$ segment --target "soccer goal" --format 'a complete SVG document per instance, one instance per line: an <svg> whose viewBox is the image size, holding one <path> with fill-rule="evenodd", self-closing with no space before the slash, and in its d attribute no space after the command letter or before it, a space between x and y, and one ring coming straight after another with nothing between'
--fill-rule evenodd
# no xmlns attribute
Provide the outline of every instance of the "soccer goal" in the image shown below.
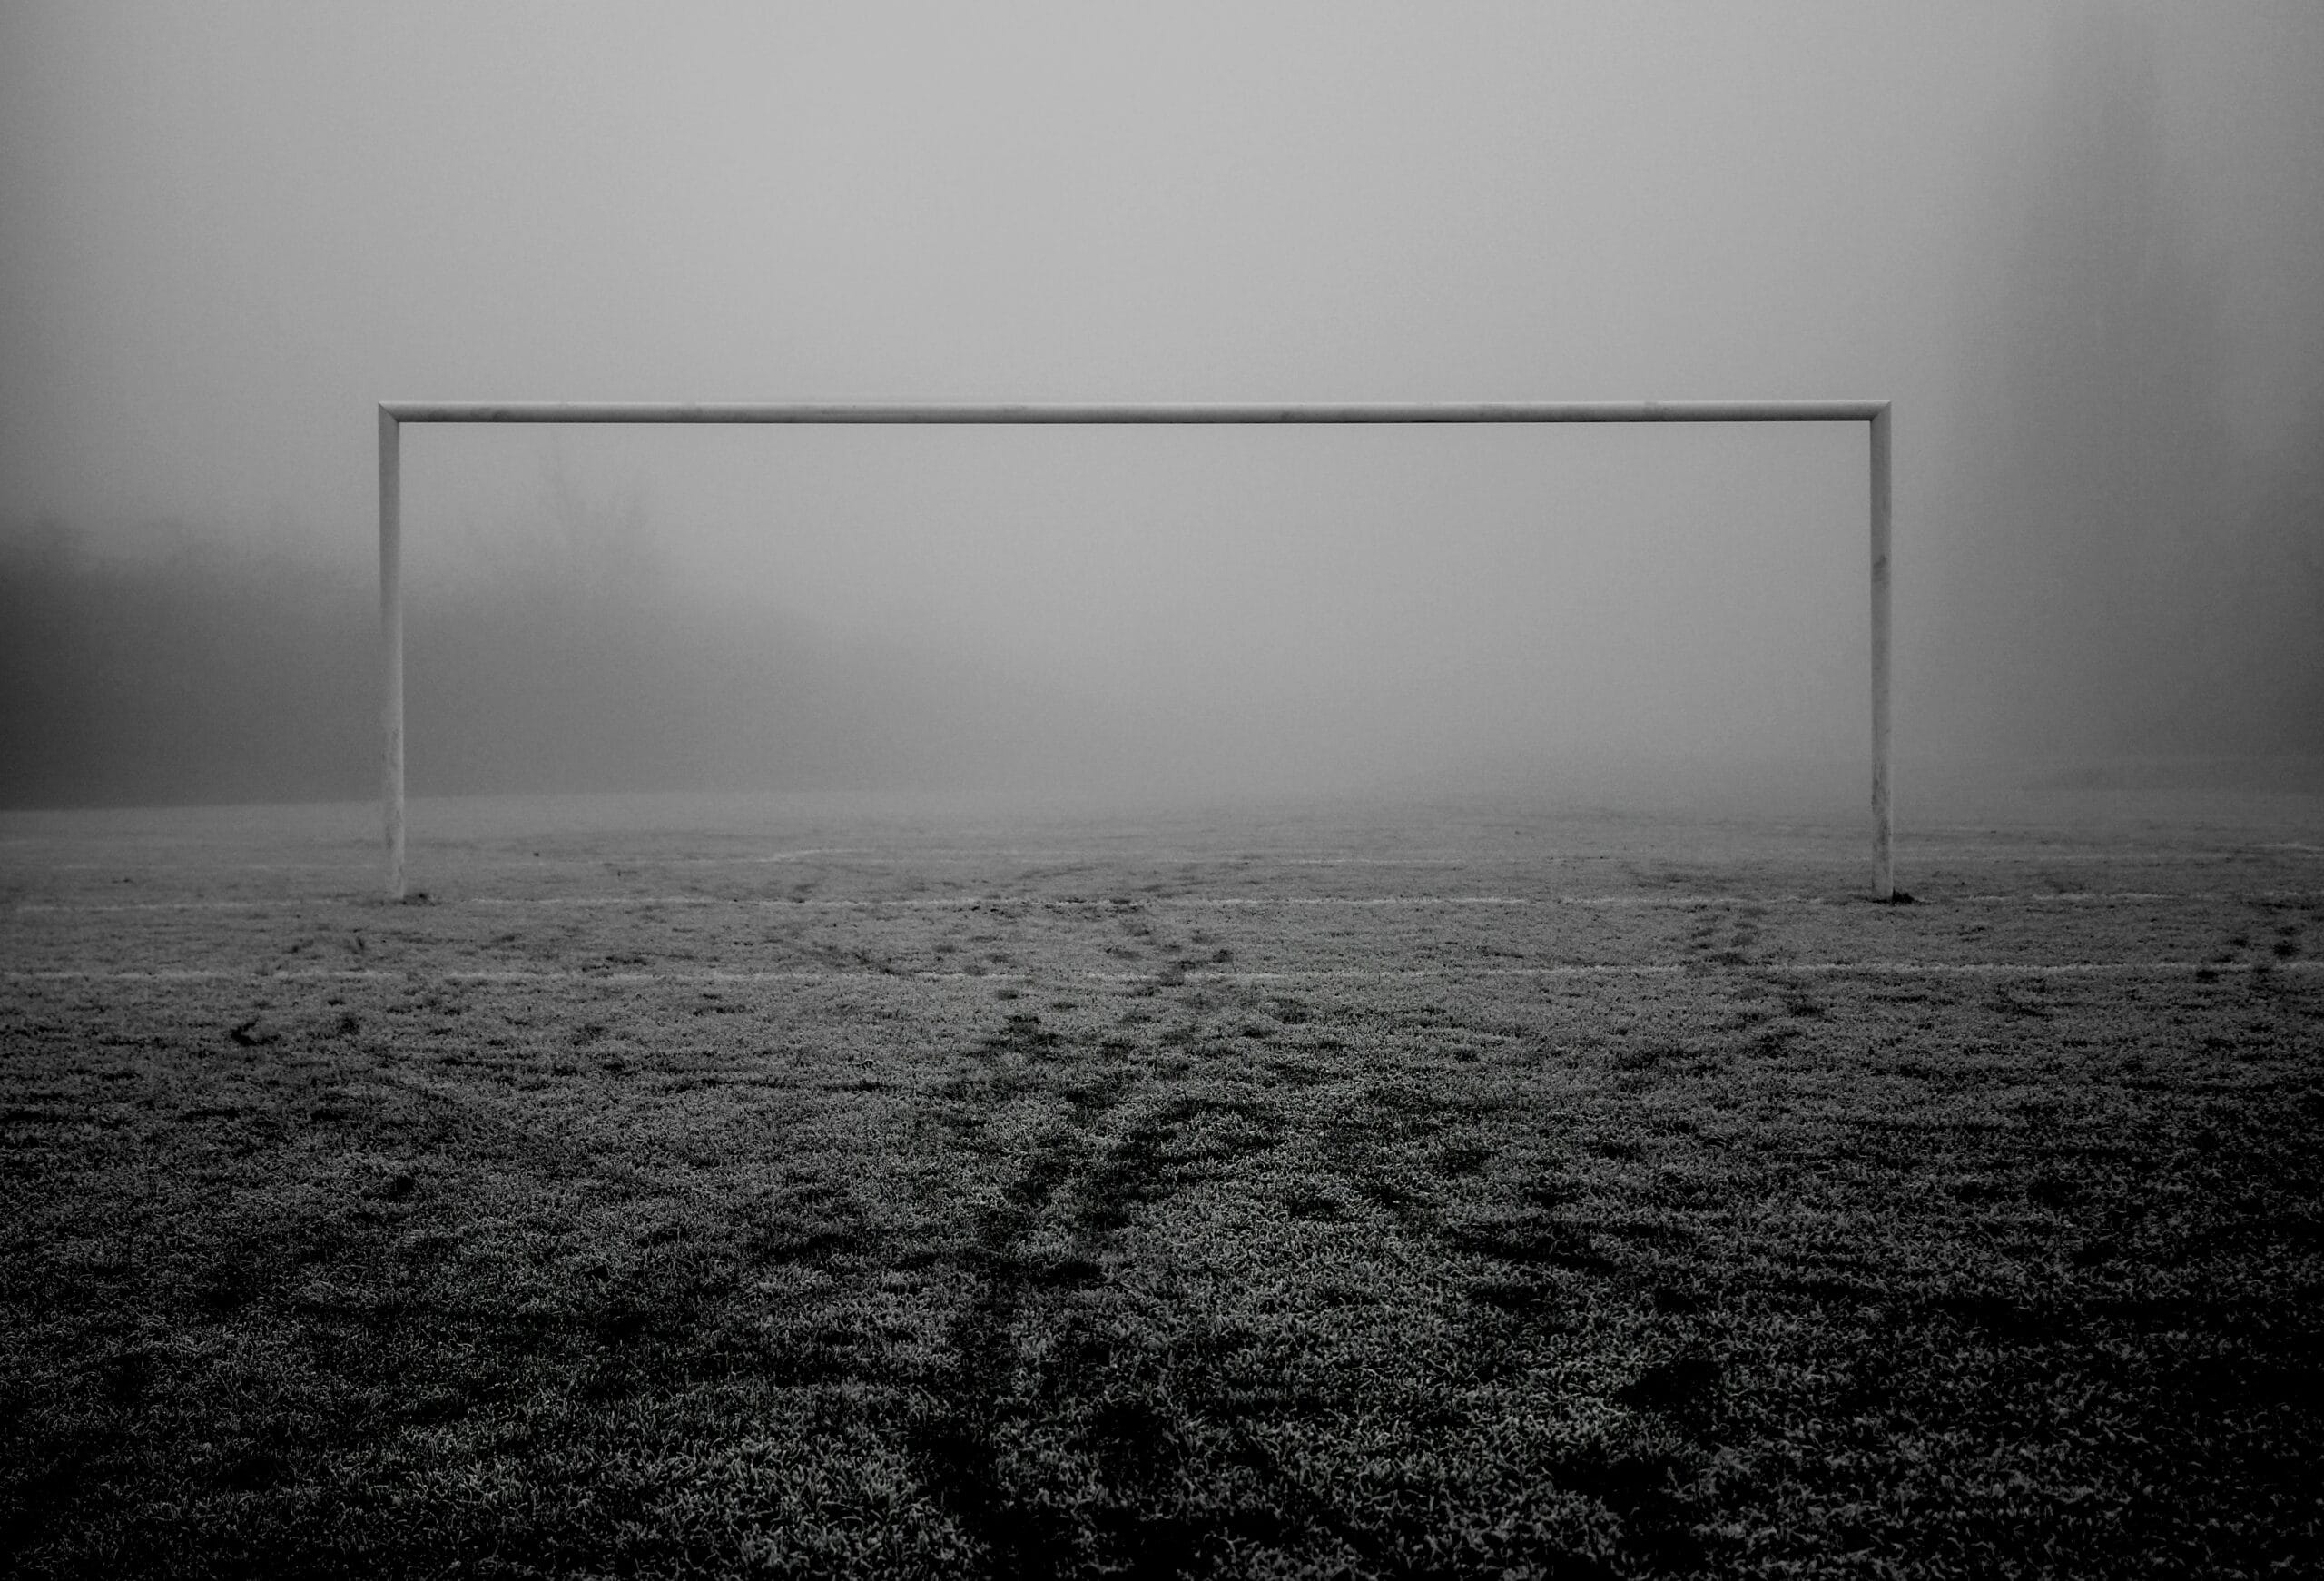
<svg viewBox="0 0 2324 1581"><path fill-rule="evenodd" d="M1891 404L1884 400L1826 401L1614 402L1305 405L798 405L382 402L378 412L385 880L388 898L403 898L406 864L399 432L403 423L913 425L1247 425L1862 422L1869 432L1869 537L1872 865L1874 898L1895 899L1890 784L1891 557Z"/></svg>

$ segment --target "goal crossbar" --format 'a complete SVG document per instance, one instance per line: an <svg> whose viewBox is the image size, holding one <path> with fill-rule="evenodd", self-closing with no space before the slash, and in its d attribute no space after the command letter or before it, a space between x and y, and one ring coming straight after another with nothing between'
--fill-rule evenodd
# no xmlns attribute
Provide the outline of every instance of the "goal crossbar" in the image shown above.
<svg viewBox="0 0 2324 1581"><path fill-rule="evenodd" d="M381 402L378 410L385 885L389 899L403 898L406 865L399 430L403 423L906 425L1260 425L1818 422L1864 422L1869 430L1869 548L1873 895L1883 902L1895 898L1890 767L1891 584L1891 403L1884 400L1653 402L1009 405L666 403Z"/></svg>
<svg viewBox="0 0 2324 1581"><path fill-rule="evenodd" d="M1605 422L1872 421L1888 409L1886 400L1806 401L1478 403L1013 405L389 402L380 410L397 422L521 423L884 425L1355 424L1480 424Z"/></svg>

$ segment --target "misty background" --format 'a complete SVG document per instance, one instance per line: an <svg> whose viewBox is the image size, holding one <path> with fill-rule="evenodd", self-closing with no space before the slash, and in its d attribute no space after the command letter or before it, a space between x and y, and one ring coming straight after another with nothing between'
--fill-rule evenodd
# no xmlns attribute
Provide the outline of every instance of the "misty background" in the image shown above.
<svg viewBox="0 0 2324 1581"><path fill-rule="evenodd" d="M1906 771L1967 761L2248 775L2324 755L2324 9L2011 4L1926 6L397 6L12 5L0 8L0 805L303 799L373 795L377 723L374 404L380 400L1130 401L1893 399L1896 403L1897 746ZM404 429L413 791L973 788L1197 796L1252 790L1794 780L1860 799L1866 751L1865 441L1861 425L1409 430Z"/></svg>

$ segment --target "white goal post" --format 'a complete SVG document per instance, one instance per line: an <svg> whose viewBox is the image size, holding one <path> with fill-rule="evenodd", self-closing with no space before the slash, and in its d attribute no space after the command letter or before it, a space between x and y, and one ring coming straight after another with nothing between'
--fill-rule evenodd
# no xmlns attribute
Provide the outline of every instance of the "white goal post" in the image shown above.
<svg viewBox="0 0 2324 1581"><path fill-rule="evenodd" d="M1285 405L832 405L381 402L378 409L385 887L391 901L404 897L406 859L399 430L402 423L915 425L1501 424L1567 423L1864 422L1869 430L1871 781L1873 895L1881 902L1894 900L1890 772L1891 571L1891 403L1886 400L1785 401Z"/></svg>

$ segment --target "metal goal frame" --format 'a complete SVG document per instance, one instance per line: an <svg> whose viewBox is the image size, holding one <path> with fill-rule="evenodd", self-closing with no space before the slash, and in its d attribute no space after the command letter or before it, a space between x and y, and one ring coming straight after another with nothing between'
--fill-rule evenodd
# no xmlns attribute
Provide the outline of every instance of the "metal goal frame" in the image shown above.
<svg viewBox="0 0 2324 1581"><path fill-rule="evenodd" d="M406 857L400 430L404 423L908 425L1218 425L1861 422L1868 427L1872 865L1874 898L1895 899L1891 799L1891 403L1886 400L1479 403L1465 404L1035 405L381 402L378 413L382 719L382 783L386 896L396 901L404 896Z"/></svg>

